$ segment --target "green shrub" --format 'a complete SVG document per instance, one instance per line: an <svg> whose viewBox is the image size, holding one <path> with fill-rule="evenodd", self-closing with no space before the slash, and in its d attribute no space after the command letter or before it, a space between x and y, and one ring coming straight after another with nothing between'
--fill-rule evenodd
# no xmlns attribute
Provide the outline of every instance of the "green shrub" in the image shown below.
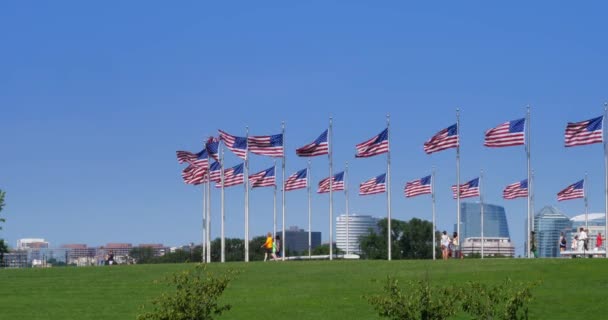
<svg viewBox="0 0 608 320"><path fill-rule="evenodd" d="M491 319L514 320L528 319L528 305L532 298L531 289L537 283L513 283L510 279L506 279L504 282L498 285L492 286L475 282L470 282L465 285L463 304L463 310L472 316L476 319Z"/></svg>
<svg viewBox="0 0 608 320"><path fill-rule="evenodd" d="M151 302L153 306L151 311L138 315L137 320L205 320L212 319L231 309L231 305L228 304L224 305L219 304L218 300L226 288L236 272L231 270L227 273L218 276L214 275L207 271L206 266L202 264L198 264L193 270L188 270L176 273L165 280L168 286L176 288L171 292L162 294Z"/></svg>
<svg viewBox="0 0 608 320"><path fill-rule="evenodd" d="M458 302L462 294L458 288L449 287L443 288L435 287L431 286L428 280L413 282L409 282L405 291L401 290L398 285L398 280L388 277L384 289L384 295L375 295L367 297L368 300L374 307L378 311L380 316L396 320L438 320L447 319L458 311Z"/></svg>
<svg viewBox="0 0 608 320"><path fill-rule="evenodd" d="M508 278L503 283L496 285L483 284L476 282L469 282L462 286L453 286L445 287L431 286L428 280L423 280L415 282L409 282L403 290L398 285L398 280L388 277L383 289L383 294L368 296L367 299L378 312L380 316L395 320L415 320L448 319L462 310L474 319L484 320L488 319L513 320L519 320L528 319L528 305L532 298L531 290L537 283L514 283Z"/></svg>

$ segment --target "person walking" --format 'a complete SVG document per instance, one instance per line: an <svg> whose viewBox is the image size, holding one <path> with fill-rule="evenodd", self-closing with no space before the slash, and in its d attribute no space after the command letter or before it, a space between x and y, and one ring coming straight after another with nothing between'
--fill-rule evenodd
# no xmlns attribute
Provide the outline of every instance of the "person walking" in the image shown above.
<svg viewBox="0 0 608 320"><path fill-rule="evenodd" d="M458 258L463 259L463 257L462 253L460 249L459 243L458 234L457 232L453 232L452 243L452 249L453 255L451 256Z"/></svg>
<svg viewBox="0 0 608 320"><path fill-rule="evenodd" d="M596 248L597 250L601 250L602 249L603 241L602 236L600 232L599 231L596 237Z"/></svg>
<svg viewBox="0 0 608 320"><path fill-rule="evenodd" d="M566 250L566 246L567 242L563 232L560 235L559 241L558 242L560 250L560 252L564 252Z"/></svg>
<svg viewBox="0 0 608 320"><path fill-rule="evenodd" d="M273 243L272 233L270 232L268 232L267 237L265 243L260 247L263 248L265 253L264 257L264 261L267 261L269 255L272 255Z"/></svg>
<svg viewBox="0 0 608 320"><path fill-rule="evenodd" d="M278 257L281 257L281 245L280 236L278 235L277 234L273 243L272 252L273 261L274 260L278 260Z"/></svg>
<svg viewBox="0 0 608 320"><path fill-rule="evenodd" d="M444 230L441 236L440 245L441 245L442 257L443 260L447 260L448 258L448 253L449 247L451 242L448 236L446 231Z"/></svg>

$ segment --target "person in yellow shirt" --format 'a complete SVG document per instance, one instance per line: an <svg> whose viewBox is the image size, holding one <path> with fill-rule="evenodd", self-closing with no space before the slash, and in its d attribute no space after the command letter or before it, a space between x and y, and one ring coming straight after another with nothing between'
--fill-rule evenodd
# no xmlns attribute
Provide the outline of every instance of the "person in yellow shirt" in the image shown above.
<svg viewBox="0 0 608 320"><path fill-rule="evenodd" d="M263 248L265 253L264 257L264 261L267 261L268 256L272 254L273 242L272 233L268 232L267 237L265 243L260 247Z"/></svg>

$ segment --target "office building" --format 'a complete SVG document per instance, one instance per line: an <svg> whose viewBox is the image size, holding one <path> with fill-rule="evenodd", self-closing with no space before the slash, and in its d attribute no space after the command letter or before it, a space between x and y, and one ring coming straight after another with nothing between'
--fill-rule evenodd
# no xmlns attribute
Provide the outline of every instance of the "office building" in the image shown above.
<svg viewBox="0 0 608 320"><path fill-rule="evenodd" d="M348 216L348 239L347 236L347 216L344 213L336 218L336 247L346 253L347 252L354 254L358 254L361 253L359 242L359 238L362 236L367 235L371 232L378 233L379 231L378 223L379 219L368 215L362 215L352 214ZM348 244L348 252L347 250L347 242Z"/></svg>
<svg viewBox="0 0 608 320"><path fill-rule="evenodd" d="M537 249L537 257L556 257L560 256L558 243L561 232L568 232L571 227L571 222L569 218L555 207L551 206L545 206L534 216L534 227Z"/></svg>
<svg viewBox="0 0 608 320"><path fill-rule="evenodd" d="M285 242L284 240L285 249L291 253L302 254L308 251L309 232L302 229L300 229L296 226L290 226L285 232ZM321 245L321 232L317 232L313 231L311 234L311 247L313 250L317 247ZM276 235L282 235L279 231Z"/></svg>
<svg viewBox="0 0 608 320"><path fill-rule="evenodd" d="M23 239L18 239L17 244L16 250L23 250L32 248L33 249L45 248L49 248L49 243L44 240L46 239L38 238L27 238Z"/></svg>
<svg viewBox="0 0 608 320"><path fill-rule="evenodd" d="M491 237L510 238L505 209L501 206L490 204L484 204L484 237ZM481 208L480 203L463 202L461 205L461 239L472 237L481 237Z"/></svg>
<svg viewBox="0 0 608 320"><path fill-rule="evenodd" d="M514 256L514 247L510 240L510 236L504 207L496 205L484 203L483 207L484 211L484 256L491 256L498 255L507 256ZM463 253L465 255L476 253L481 254L481 203L462 202L461 205L461 221L460 236Z"/></svg>

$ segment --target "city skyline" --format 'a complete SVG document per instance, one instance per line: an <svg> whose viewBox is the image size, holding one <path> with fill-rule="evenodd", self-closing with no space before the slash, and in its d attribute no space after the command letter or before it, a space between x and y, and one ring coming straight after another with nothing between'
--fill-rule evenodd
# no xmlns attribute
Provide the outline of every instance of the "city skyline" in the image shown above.
<svg viewBox="0 0 608 320"><path fill-rule="evenodd" d="M201 242L202 189L183 184L175 157L175 150L199 151L206 138L221 129L243 137L247 125L252 135L279 134L282 120L286 125L287 176L306 167L306 159L296 157L295 149L311 142L327 129L329 116L333 117L334 173L341 172L349 161L350 211L386 217L385 195L358 197L354 193L360 183L386 170L384 155L364 160L355 159L355 145L384 129L386 113L391 115L391 166L392 218L404 221L415 217L431 221L430 196L405 199L401 191L406 182L428 175L436 167L437 229L451 230L456 220L456 201L451 199L450 186L456 184L455 151L449 150L426 156L422 144L438 131L456 122L455 111L460 107L461 133L461 184L484 170L484 202L504 206L517 256L524 252L526 199L502 201L503 187L526 178L524 146L496 150L483 147L484 132L504 122L525 117L527 104L531 106L532 167L534 171L535 212L544 205L557 205L557 191L588 174L587 188L590 212L604 212L603 152L601 144L572 148L564 148L565 124L602 116L608 84L602 21L607 4L569 5L528 4L525 10L498 4L386 4L382 6L323 4L323 10L309 4L254 5L245 3L236 8L223 4L183 4L168 6L121 4L121 10L90 5L3 3L0 24L7 32L0 61L0 89L2 152L0 159L0 188L6 192L2 238L12 245L19 238L42 237L54 243L104 243L109 240L133 243L161 242L171 244ZM272 231L272 189L251 192L250 236ZM243 187L226 189L226 237L244 238ZM307 198L304 189L286 193L286 225L307 226ZM313 229L328 234L328 195L313 195ZM311 181L314 185L329 174L326 157L312 158ZM219 191L213 190L211 238L219 237ZM273 165L270 158L251 155L251 173ZM583 200L572 200L557 206L562 212L583 212ZM334 216L344 212L343 192L335 192ZM227 168L241 162L226 151Z"/></svg>

